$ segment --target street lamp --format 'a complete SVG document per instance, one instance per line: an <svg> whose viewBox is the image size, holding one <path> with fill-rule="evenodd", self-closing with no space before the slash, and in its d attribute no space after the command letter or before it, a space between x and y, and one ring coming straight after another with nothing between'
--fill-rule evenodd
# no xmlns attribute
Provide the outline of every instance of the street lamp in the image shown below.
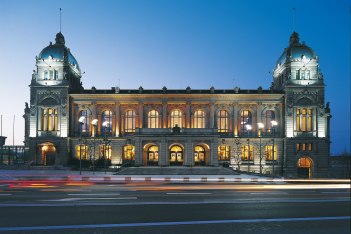
<svg viewBox="0 0 351 234"><path fill-rule="evenodd" d="M261 123L256 124L258 125L258 134L260 141L259 140L260 148L260 174L262 174L262 147L261 149L262 143L262 129L264 129L264 125L265 124Z"/></svg>
<svg viewBox="0 0 351 234"><path fill-rule="evenodd" d="M106 174L106 155L107 139L107 129L110 123L108 121L104 121L102 125L104 129L104 141L103 156L105 172Z"/></svg>
<svg viewBox="0 0 351 234"><path fill-rule="evenodd" d="M86 117L85 119L85 116L81 116L78 121L79 121L80 127L80 150L79 148L80 152L80 156L79 161L80 161L79 166L80 174L81 176L82 165L81 160L82 162L82 139L83 125L85 121Z"/></svg>
<svg viewBox="0 0 351 234"><path fill-rule="evenodd" d="M275 160L274 145L275 132L275 128L278 124L277 121L273 120L271 121L273 136L272 143L272 147L273 163L273 177L275 176L275 172L274 168L275 164Z"/></svg>
<svg viewBox="0 0 351 234"><path fill-rule="evenodd" d="M248 172L250 172L250 162L251 164L250 160L251 162L250 146L250 141L249 136L251 129L252 131L252 126L250 124L246 124L245 127L247 131L248 135L248 140L247 138L248 144Z"/></svg>
<svg viewBox="0 0 351 234"><path fill-rule="evenodd" d="M93 160L92 158L93 164L93 175L95 171L95 143L96 133L98 121L98 119L93 119L91 123L92 123L93 129Z"/></svg>

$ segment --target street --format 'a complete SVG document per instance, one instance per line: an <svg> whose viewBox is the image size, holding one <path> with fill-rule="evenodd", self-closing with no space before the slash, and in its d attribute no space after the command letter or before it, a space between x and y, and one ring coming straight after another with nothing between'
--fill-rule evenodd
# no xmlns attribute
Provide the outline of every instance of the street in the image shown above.
<svg viewBox="0 0 351 234"><path fill-rule="evenodd" d="M350 233L350 191L349 184L307 183L258 184L252 183L245 184L239 183L161 183L157 182L113 183L71 182L61 183L46 181L32 183L29 181L25 183L2 184L0 188L0 212L1 216L0 225L0 232L7 233L88 233L102 234L109 233L260 233L264 232L277 233Z"/></svg>

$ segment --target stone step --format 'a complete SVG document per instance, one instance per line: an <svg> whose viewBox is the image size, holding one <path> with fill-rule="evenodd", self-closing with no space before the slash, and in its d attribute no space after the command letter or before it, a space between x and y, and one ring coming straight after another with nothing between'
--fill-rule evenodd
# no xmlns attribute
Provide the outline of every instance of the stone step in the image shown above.
<svg viewBox="0 0 351 234"><path fill-rule="evenodd" d="M237 175L238 173L234 171L230 168L218 167L124 167L119 170L116 174L125 175Z"/></svg>

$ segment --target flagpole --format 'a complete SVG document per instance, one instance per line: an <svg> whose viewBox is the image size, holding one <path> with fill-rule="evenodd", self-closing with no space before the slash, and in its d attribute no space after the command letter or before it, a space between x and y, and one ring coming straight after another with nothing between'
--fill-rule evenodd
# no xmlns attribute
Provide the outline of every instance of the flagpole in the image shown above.
<svg viewBox="0 0 351 234"><path fill-rule="evenodd" d="M15 123L15 116L14 114L13 121L13 147L14 145L14 137Z"/></svg>

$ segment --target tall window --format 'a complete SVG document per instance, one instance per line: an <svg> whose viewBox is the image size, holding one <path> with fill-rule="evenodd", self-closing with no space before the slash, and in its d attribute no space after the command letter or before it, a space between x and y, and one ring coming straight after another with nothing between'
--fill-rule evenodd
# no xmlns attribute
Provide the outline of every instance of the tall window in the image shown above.
<svg viewBox="0 0 351 234"><path fill-rule="evenodd" d="M182 112L179 110L173 110L171 113L171 126L172 128L176 126L177 124L178 126L178 127L182 128Z"/></svg>
<svg viewBox="0 0 351 234"><path fill-rule="evenodd" d="M134 110L128 110L125 115L125 132L135 132L136 119L136 115Z"/></svg>
<svg viewBox="0 0 351 234"><path fill-rule="evenodd" d="M228 145L222 145L218 146L218 160L223 161L228 161L230 156L230 152L229 148L230 149Z"/></svg>
<svg viewBox="0 0 351 234"><path fill-rule="evenodd" d="M194 113L193 124L193 128L205 128L205 115L204 111L200 110L198 110Z"/></svg>
<svg viewBox="0 0 351 234"><path fill-rule="evenodd" d="M152 110L148 112L148 128L159 128L159 115L157 111L156 110Z"/></svg>
<svg viewBox="0 0 351 234"><path fill-rule="evenodd" d="M242 154L241 154L242 156L242 160L245 161L252 161L253 159L253 147L251 144L250 147L247 145L241 147Z"/></svg>
<svg viewBox="0 0 351 234"><path fill-rule="evenodd" d="M135 148L134 146L129 144L130 145L125 145L124 148L123 160L135 160Z"/></svg>
<svg viewBox="0 0 351 234"><path fill-rule="evenodd" d="M80 144L82 145L77 145L76 148L76 157L79 159L87 160L89 159L88 150L88 146L84 144ZM81 158L80 156L81 154Z"/></svg>
<svg viewBox="0 0 351 234"><path fill-rule="evenodd" d="M252 125L252 116L250 111L248 110L244 110L242 111L241 112L241 123L240 121L241 127L241 131L246 131L246 129L245 125Z"/></svg>
<svg viewBox="0 0 351 234"><path fill-rule="evenodd" d="M299 151L312 151L313 147L313 144L311 143L297 143L296 145L296 149L297 153Z"/></svg>
<svg viewBox="0 0 351 234"><path fill-rule="evenodd" d="M275 112L271 110L267 110L265 114L266 124L265 122L266 130L267 132L271 132L272 130L272 123L271 121L275 120Z"/></svg>
<svg viewBox="0 0 351 234"><path fill-rule="evenodd" d="M58 78L58 71L56 70L45 70L44 73L44 80L57 80Z"/></svg>
<svg viewBox="0 0 351 234"><path fill-rule="evenodd" d="M58 129L58 118L57 109L53 108L44 108L46 109L42 109L42 119L41 130L44 131L57 131Z"/></svg>
<svg viewBox="0 0 351 234"><path fill-rule="evenodd" d="M104 157L105 158L110 159L112 154L112 146L110 145L102 144L99 146L100 152L100 158Z"/></svg>
<svg viewBox="0 0 351 234"><path fill-rule="evenodd" d="M101 128L103 133L111 133L112 131L112 111L108 110L105 110L102 114L102 120L101 124L102 124Z"/></svg>
<svg viewBox="0 0 351 234"><path fill-rule="evenodd" d="M89 121L90 123L89 118L88 111L86 110L82 110L79 117L84 117L84 121L83 123L79 123L79 126L80 132L85 133L85 132L89 132Z"/></svg>
<svg viewBox="0 0 351 234"><path fill-rule="evenodd" d="M218 132L229 132L229 123L228 125L229 120L229 116L228 112L224 110L220 110L218 113L217 117L218 127Z"/></svg>
<svg viewBox="0 0 351 234"><path fill-rule="evenodd" d="M296 130L300 132L307 132L312 131L312 109L304 108L300 108L302 109L297 109L296 114Z"/></svg>
<svg viewBox="0 0 351 234"><path fill-rule="evenodd" d="M297 70L296 73L296 79L299 80L309 80L310 78L310 70Z"/></svg>
<svg viewBox="0 0 351 234"><path fill-rule="evenodd" d="M273 152L273 145L267 145L265 148L266 156L266 160L268 161L272 161L274 156L274 160L276 160L276 156L277 148L275 144L274 147L274 155Z"/></svg>

